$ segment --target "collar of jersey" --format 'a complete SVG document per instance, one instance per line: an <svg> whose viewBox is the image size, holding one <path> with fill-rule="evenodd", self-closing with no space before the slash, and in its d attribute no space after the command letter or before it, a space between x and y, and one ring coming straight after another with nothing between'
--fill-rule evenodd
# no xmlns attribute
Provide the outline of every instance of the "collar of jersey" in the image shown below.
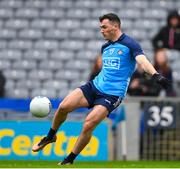
<svg viewBox="0 0 180 169"><path fill-rule="evenodd" d="M119 40L113 41L109 41L110 44L114 44L119 41L120 41L124 38L125 34L123 32L122 35L117 39Z"/></svg>

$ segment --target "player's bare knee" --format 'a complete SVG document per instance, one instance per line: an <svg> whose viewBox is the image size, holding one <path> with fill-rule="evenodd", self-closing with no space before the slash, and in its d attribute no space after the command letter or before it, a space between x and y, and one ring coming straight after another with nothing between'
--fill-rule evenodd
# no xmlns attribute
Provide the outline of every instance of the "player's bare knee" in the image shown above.
<svg viewBox="0 0 180 169"><path fill-rule="evenodd" d="M95 126L96 126L96 122L93 120L88 120L90 121L85 121L82 132L86 133L91 132L92 132Z"/></svg>
<svg viewBox="0 0 180 169"><path fill-rule="evenodd" d="M65 115L69 112L68 107L68 105L67 104L62 102L59 106L58 110L58 114L59 113L63 115L64 114Z"/></svg>

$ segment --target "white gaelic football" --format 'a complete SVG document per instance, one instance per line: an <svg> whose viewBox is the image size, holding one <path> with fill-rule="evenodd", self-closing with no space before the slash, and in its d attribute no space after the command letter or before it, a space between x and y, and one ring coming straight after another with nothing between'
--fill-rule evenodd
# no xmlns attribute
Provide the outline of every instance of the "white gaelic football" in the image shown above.
<svg viewBox="0 0 180 169"><path fill-rule="evenodd" d="M50 100L46 97L42 96L37 96L33 98L30 103L30 112L31 112L33 116L43 118L41 117L45 117L48 116L51 111L52 107Z"/></svg>

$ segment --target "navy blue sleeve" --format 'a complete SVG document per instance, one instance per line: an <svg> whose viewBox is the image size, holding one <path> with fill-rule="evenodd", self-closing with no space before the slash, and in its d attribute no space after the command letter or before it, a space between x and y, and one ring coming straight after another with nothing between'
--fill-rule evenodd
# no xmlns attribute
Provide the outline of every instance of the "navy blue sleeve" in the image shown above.
<svg viewBox="0 0 180 169"><path fill-rule="evenodd" d="M122 41L121 43L127 46L130 50L131 54L134 58L139 55L143 54L144 56L144 53L141 47L137 41L136 41L132 38L126 35L126 36Z"/></svg>
<svg viewBox="0 0 180 169"><path fill-rule="evenodd" d="M138 42L137 42L134 40L132 40L130 47L131 53L133 57L135 57L139 55L143 55L142 54L144 55L144 53L141 47Z"/></svg>

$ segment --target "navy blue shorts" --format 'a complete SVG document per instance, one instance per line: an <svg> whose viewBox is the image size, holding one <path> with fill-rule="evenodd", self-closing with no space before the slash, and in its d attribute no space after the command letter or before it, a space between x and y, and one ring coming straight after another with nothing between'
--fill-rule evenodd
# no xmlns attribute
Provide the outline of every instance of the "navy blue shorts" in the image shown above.
<svg viewBox="0 0 180 169"><path fill-rule="evenodd" d="M108 109L109 113L113 111L113 110L119 106L122 100L123 99L117 96L105 94L99 91L94 85L92 81L90 81L86 83L86 84L79 87L82 91L89 104L89 108L95 107L93 106L96 105L102 105L106 107Z"/></svg>

